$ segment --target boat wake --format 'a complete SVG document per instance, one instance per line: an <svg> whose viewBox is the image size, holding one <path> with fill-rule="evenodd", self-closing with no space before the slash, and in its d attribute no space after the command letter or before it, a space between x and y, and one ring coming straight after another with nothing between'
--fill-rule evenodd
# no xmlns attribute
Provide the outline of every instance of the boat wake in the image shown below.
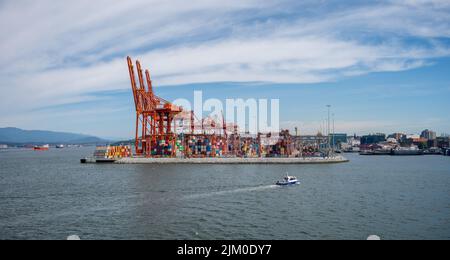
<svg viewBox="0 0 450 260"><path fill-rule="evenodd" d="M278 186L276 185L263 185L265 186L260 186L241 188L237 189L220 191L207 193L189 195L184 197L186 199L194 199L205 198L215 196L220 196L237 193L253 192L257 191L261 191L269 189L278 188Z"/></svg>

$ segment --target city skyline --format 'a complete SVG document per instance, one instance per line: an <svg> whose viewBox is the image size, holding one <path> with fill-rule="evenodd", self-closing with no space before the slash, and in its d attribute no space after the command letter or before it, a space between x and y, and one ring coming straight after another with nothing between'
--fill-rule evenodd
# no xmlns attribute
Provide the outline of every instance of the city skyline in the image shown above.
<svg viewBox="0 0 450 260"><path fill-rule="evenodd" d="M0 6L0 22L9 25L0 28L1 35L9 35L0 40L0 91L2 98L0 105L0 127L13 127L83 133L104 137L127 138L132 136L135 115L125 59L128 54L136 57L150 70L158 95L170 100L181 98L191 99L194 90L202 90L207 98L280 98L281 127L293 130L297 126L301 134L313 134L320 130L327 115L327 104L335 115L336 132L363 134L382 132L388 134L396 132L418 133L427 128L440 134L450 132L449 102L450 90L450 22L448 1L374 1L370 3L329 1L319 4L315 1L264 1L228 1L224 3L213 1L173 2L136 0L111 4L105 1L83 1L56 3L50 1L30 2L5 1ZM13 19L20 15L24 19Z"/></svg>

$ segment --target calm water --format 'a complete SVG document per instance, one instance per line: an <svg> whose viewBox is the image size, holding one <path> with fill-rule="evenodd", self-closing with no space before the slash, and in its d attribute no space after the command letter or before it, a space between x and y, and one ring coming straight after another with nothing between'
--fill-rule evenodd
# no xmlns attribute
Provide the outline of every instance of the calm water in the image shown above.
<svg viewBox="0 0 450 260"><path fill-rule="evenodd" d="M0 151L0 239L65 239L68 235L76 234L85 239L364 239L371 234L376 234L385 239L450 239L450 157L436 156L408 157L367 157L356 155L346 155L351 159L351 163L331 165L254 166L166 165L157 166L145 165L79 165L79 158L92 154L92 148L80 148L37 152L26 150ZM298 177L303 183L294 187L277 187L272 184L287 172Z"/></svg>

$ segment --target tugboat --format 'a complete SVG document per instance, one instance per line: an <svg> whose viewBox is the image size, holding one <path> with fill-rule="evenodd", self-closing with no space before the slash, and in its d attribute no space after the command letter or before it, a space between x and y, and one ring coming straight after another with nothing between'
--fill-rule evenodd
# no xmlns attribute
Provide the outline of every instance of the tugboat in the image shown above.
<svg viewBox="0 0 450 260"><path fill-rule="evenodd" d="M301 182L296 178L298 177L286 175L282 181L278 181L277 180L276 185L283 186L298 184Z"/></svg>

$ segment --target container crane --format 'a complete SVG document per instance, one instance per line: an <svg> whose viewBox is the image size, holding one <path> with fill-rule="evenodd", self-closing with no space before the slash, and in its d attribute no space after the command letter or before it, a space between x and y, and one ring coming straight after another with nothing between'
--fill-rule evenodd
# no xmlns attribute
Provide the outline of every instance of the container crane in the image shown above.
<svg viewBox="0 0 450 260"><path fill-rule="evenodd" d="M140 62L136 60L136 67L139 84L139 88L137 87L136 76L132 60L130 57L127 57L129 71L136 112L135 153L139 156L149 157L170 156L175 156L175 148L177 136L174 132L175 127L174 120L175 116L183 111L182 108L175 105L155 95L154 93L149 71L145 70L146 82L144 80L143 73ZM147 82L147 88L145 85Z"/></svg>

